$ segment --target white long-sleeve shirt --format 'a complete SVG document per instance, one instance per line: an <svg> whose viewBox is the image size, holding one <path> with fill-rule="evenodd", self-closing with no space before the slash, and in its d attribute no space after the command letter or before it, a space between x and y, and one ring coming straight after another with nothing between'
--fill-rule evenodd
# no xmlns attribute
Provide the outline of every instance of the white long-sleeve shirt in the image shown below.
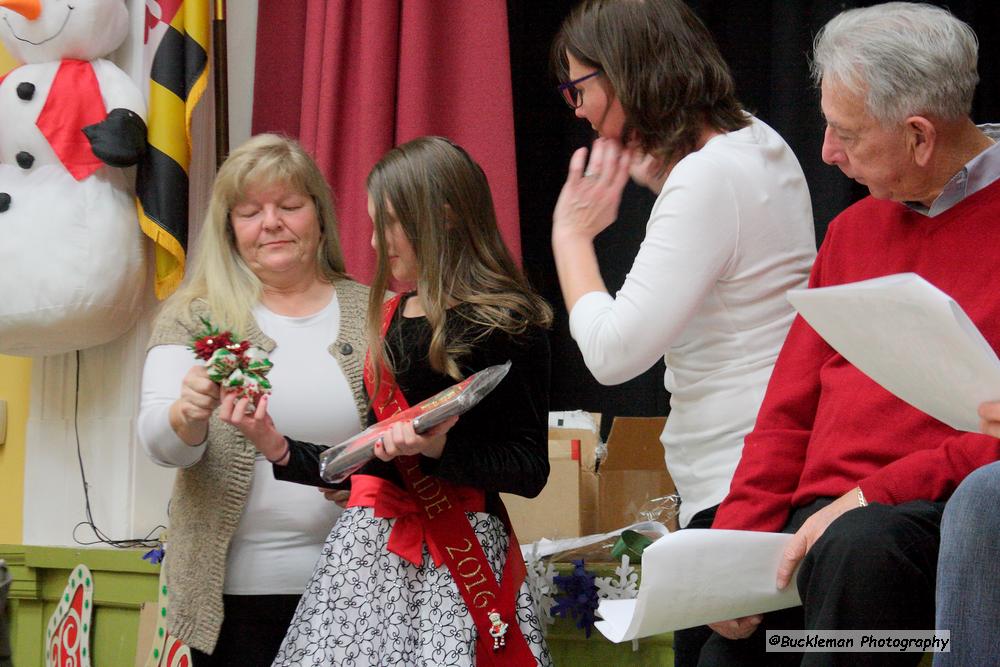
<svg viewBox="0 0 1000 667"><path fill-rule="evenodd" d="M671 411L661 438L668 468L682 498L680 521L685 526L693 514L724 499L741 453L744 436L751 430L778 352L794 317L785 295L786 290L805 286L816 251L813 219L807 186L799 163L781 136L755 117L749 127L711 138L703 148L684 157L672 170L653 207L642 244L621 290L613 297L603 292L589 292L576 303L570 315L570 328L589 369L602 384L619 384L645 371L662 356L666 362L665 387L671 394Z"/></svg>
<svg viewBox="0 0 1000 667"><path fill-rule="evenodd" d="M271 464L258 454L247 502L231 542L227 558L224 593L237 595L295 594L303 591L329 532L341 511L315 488L274 479ZM259 306L252 313L261 331L278 344L269 356L274 365L268 376L274 388L267 407L279 432L309 442L336 444L359 432L361 428L351 388L335 358L326 350L337 337L341 317L336 294L327 307L306 317L284 317ZM179 397L182 378L193 365L201 363L188 348L180 345L162 345L150 349L144 366L138 435L149 456L158 464L173 467L188 467L200 460L206 445L190 447L181 440L169 425L169 406Z"/></svg>

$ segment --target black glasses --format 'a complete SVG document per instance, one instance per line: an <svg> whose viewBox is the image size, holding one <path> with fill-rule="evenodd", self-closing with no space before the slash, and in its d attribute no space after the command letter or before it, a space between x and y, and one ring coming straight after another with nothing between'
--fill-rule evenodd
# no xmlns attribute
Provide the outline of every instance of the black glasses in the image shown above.
<svg viewBox="0 0 1000 667"><path fill-rule="evenodd" d="M556 88L569 106L574 109L579 108L583 100L583 91L575 87L579 84L585 81L601 74L602 70L598 69L591 73L579 78L559 84Z"/></svg>

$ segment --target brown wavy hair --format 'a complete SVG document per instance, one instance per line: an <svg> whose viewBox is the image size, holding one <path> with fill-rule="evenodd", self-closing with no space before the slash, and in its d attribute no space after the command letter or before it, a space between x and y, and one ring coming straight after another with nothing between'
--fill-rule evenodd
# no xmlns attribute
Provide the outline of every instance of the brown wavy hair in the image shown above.
<svg viewBox="0 0 1000 667"><path fill-rule="evenodd" d="M533 325L549 327L552 317L551 308L530 286L502 241L497 225L493 202L486 176L480 166L459 146L442 137L430 136L415 139L390 150L373 168L367 179L367 189L373 203L377 261L376 273L370 293L368 316L370 340L378 340L382 325L383 307L391 274L385 249L385 227L398 221L412 245L420 268L417 287L432 333L428 357L434 369L457 380L463 379L456 361L477 341L446 329L446 310L461 303L472 306L454 311L478 326L481 338L496 328L517 335ZM369 346L377 380L383 364L393 367L384 343Z"/></svg>
<svg viewBox="0 0 1000 667"><path fill-rule="evenodd" d="M564 21L553 43L551 57L553 69L560 80L568 80L567 52L584 65L602 70L606 83L622 105L626 119L622 141L636 140L643 150L669 162L693 151L704 123L721 132L735 131L749 125L749 119L735 96L735 87L730 70L707 28L682 0L584 0Z"/></svg>

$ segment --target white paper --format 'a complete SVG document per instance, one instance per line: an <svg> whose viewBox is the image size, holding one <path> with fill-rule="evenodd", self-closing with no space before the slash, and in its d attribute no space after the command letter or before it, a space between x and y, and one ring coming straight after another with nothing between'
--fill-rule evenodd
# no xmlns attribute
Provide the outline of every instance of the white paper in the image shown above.
<svg viewBox="0 0 1000 667"><path fill-rule="evenodd" d="M972 321L952 298L914 273L902 273L865 281L830 287L788 291L788 299L811 326L841 355L877 383L904 401L958 430L979 432L977 409L981 402L1000 400L1000 360Z"/></svg>
<svg viewBox="0 0 1000 667"><path fill-rule="evenodd" d="M790 585L780 591L776 586L777 571L782 554L792 535L775 533L708 529L685 529L665 536L646 548L642 556L642 576L638 597L633 600L606 600L599 603L598 613L603 618L594 625L611 642L620 642L689 627L797 606L801 603L793 576Z"/></svg>

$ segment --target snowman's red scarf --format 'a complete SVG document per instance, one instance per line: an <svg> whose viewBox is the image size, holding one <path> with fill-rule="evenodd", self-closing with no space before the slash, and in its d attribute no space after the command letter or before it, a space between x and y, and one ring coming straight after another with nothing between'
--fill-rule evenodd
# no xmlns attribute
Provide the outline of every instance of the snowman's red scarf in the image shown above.
<svg viewBox="0 0 1000 667"><path fill-rule="evenodd" d="M96 172L104 164L94 155L90 144L82 129L87 126L102 122L107 116L98 81L92 65L89 61L66 59L61 61L36 124L66 169L76 180L81 181Z"/></svg>
<svg viewBox="0 0 1000 667"><path fill-rule="evenodd" d="M419 516L428 542L433 542L433 550L441 554L478 630L476 665L480 667L499 666L526 667L538 664L518 626L516 601L520 587L526 576L526 570L516 537L506 516L502 516L509 535L509 543L500 586L457 496L458 487L442 479L424 475L420 469L420 456L398 456L394 461L408 491L420 508ZM383 365L379 380L379 390L371 403L378 421L382 421L410 407L390 371ZM503 648L496 650L490 632L492 624L488 614L496 610L508 625ZM383 339L403 295L398 295L384 304L381 335ZM369 395L373 395L375 374L369 353L365 360L364 379Z"/></svg>

